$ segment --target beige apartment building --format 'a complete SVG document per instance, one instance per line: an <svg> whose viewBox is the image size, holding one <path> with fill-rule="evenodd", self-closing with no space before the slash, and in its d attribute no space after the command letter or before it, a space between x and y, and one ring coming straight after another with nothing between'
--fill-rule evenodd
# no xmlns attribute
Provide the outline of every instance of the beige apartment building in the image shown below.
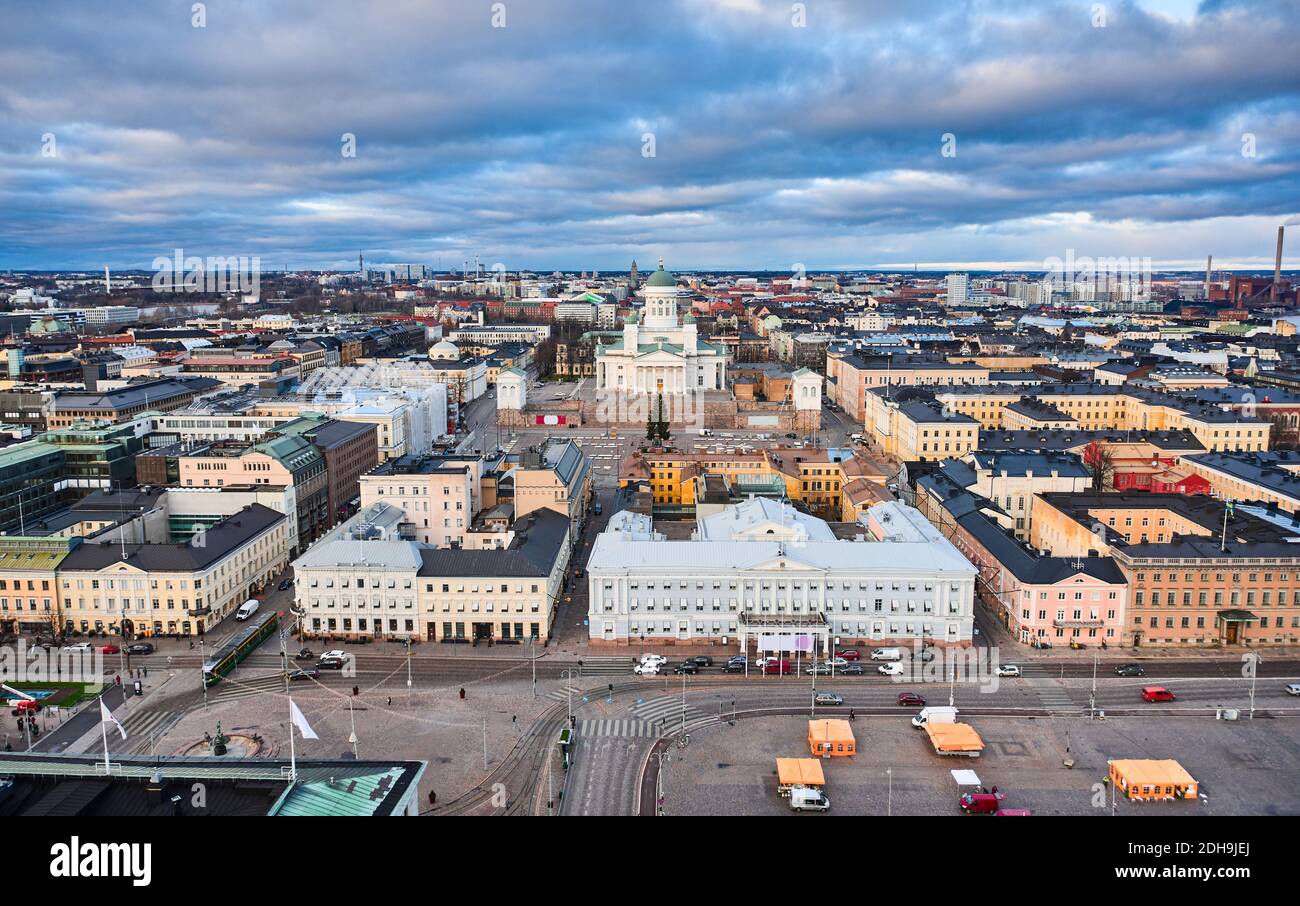
<svg viewBox="0 0 1300 906"><path fill-rule="evenodd" d="M124 543L114 540L91 540L75 546L58 566L61 625L82 633L92 630L124 633L137 637L166 633L201 634L262 590L288 563L289 531L285 515L255 503L182 543Z"/></svg>
<svg viewBox="0 0 1300 906"><path fill-rule="evenodd" d="M362 510L382 502L406 513L408 534L414 541L439 547L464 547L480 505L481 458L474 455L458 456L411 456L387 460L359 479Z"/></svg>
<svg viewBox="0 0 1300 906"><path fill-rule="evenodd" d="M866 357L853 353L827 351L826 370L828 392L834 387L835 401L857 421L863 421L867 395L873 388L954 385L987 385L989 381L989 370L976 364L967 363L957 364L946 361L903 356Z"/></svg>
<svg viewBox="0 0 1300 906"><path fill-rule="evenodd" d="M1190 432L1209 451L1267 451L1272 426L1267 420L1212 405L1203 405L1146 389L1090 383L1043 385L1029 389L974 386L945 388L935 394L935 400L946 409L976 419L985 429L1049 429L1170 431L1183 430ZM879 407L867 411L868 420ZM1027 406L1020 402L1025 399L1033 401Z"/></svg>

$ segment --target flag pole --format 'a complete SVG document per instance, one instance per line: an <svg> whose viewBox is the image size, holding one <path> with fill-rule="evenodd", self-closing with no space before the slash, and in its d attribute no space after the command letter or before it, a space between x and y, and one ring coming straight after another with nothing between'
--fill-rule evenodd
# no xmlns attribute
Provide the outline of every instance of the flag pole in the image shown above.
<svg viewBox="0 0 1300 906"><path fill-rule="evenodd" d="M111 772L109 750L107 742L106 725L106 721L101 718L101 734L104 748L105 770L107 777Z"/></svg>
<svg viewBox="0 0 1300 906"><path fill-rule="evenodd" d="M295 746L293 732L294 720L292 699L289 697L290 719L288 728L290 740L291 764L290 781L292 783L296 782L296 761Z"/></svg>

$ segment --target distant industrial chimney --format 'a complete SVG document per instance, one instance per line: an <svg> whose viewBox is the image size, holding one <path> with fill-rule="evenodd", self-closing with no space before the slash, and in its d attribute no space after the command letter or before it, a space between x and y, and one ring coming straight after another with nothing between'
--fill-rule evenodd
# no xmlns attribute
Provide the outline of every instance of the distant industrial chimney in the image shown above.
<svg viewBox="0 0 1300 906"><path fill-rule="evenodd" d="M1207 257L1207 262L1205 278L1205 299L1210 301L1211 295L1212 269L1212 254Z"/></svg>
<svg viewBox="0 0 1300 906"><path fill-rule="evenodd" d="M1284 232L1284 226L1278 226L1275 260L1275 266L1272 286L1270 292L1270 303L1276 304L1279 287L1283 248Z"/></svg>
<svg viewBox="0 0 1300 906"><path fill-rule="evenodd" d="M105 290L107 295L111 295L111 284L109 267L107 264L104 271L105 275Z"/></svg>

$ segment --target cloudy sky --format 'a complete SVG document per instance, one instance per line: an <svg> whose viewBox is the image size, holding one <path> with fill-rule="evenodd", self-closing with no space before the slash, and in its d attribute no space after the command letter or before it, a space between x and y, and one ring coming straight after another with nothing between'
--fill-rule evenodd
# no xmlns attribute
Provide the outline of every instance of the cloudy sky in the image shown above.
<svg viewBox="0 0 1300 906"><path fill-rule="evenodd" d="M1300 220L1300 4L1294 0L1093 2L813 0L800 4L762 0L440 0L211 0L196 14L189 0L0 2L0 268L147 267L158 254L261 255L264 269L351 266L362 249L368 261L414 261L448 268L469 257L514 268L625 269L634 257L644 269L662 254L674 268L1035 267L1074 248L1076 255L1151 257L1157 266L1201 268L1208 253L1225 267L1270 267L1277 225ZM1296 229L1285 264L1300 267L1300 228Z"/></svg>

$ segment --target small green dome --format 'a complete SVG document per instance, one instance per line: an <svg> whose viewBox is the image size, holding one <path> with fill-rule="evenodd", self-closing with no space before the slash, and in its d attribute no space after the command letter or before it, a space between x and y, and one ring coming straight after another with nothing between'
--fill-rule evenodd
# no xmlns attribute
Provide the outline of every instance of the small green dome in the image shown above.
<svg viewBox="0 0 1300 906"><path fill-rule="evenodd" d="M661 258L658 268L645 282L645 286L650 287L667 287L671 288L676 286L676 281L675 277L672 273L665 270L662 259Z"/></svg>

